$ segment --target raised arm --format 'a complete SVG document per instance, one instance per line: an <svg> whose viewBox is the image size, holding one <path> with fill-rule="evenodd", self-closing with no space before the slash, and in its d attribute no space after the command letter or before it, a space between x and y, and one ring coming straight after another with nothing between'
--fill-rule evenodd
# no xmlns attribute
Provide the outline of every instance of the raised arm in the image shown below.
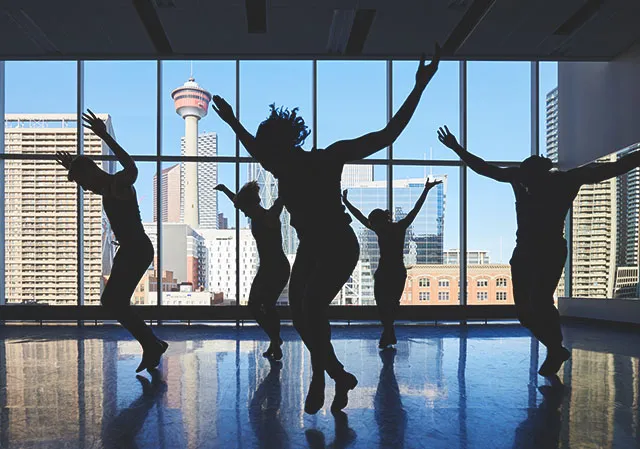
<svg viewBox="0 0 640 449"><path fill-rule="evenodd" d="M230 105L221 97L215 94L212 98L212 108L224 122L228 124L237 136L250 155L260 161L261 161L261 154L259 149L255 142L255 137L249 132L248 132L236 117Z"/></svg>
<svg viewBox="0 0 640 449"><path fill-rule="evenodd" d="M637 150L622 157L615 162L597 163L593 163L567 171L567 174L573 177L581 184L595 184L624 174L636 167L640 166L640 150Z"/></svg>
<svg viewBox="0 0 640 449"><path fill-rule="evenodd" d="M223 193L233 202L235 201L235 194L228 188L223 184L220 184L216 185L215 190L221 191Z"/></svg>
<svg viewBox="0 0 640 449"><path fill-rule="evenodd" d="M280 225L280 221L279 218L282 212L284 204L279 196L274 202L272 206L268 209L266 214L268 221L276 225Z"/></svg>
<svg viewBox="0 0 640 449"><path fill-rule="evenodd" d="M514 180L518 172L518 168L504 168L488 163L481 158L469 152L458 143L456 138L448 129L446 125L444 128L439 128L438 135L439 140L446 146L451 149L475 172L479 174L501 182L510 182Z"/></svg>
<svg viewBox="0 0 640 449"><path fill-rule="evenodd" d="M414 207L405 217L397 222L406 228L408 228L412 224L423 205L426 199L428 192L435 186L443 182L440 180L436 180L432 182L428 180L425 184L424 189L421 195L417 201Z"/></svg>
<svg viewBox="0 0 640 449"><path fill-rule="evenodd" d="M392 144L399 136L405 128L416 110L421 97L427 85L437 71L440 58L440 46L436 44L433 58L430 64L425 65L423 55L416 73L416 82L413 89L402 105L383 129L365 135L355 139L338 141L328 147L325 151L330 157L335 157L345 162L363 159Z"/></svg>
<svg viewBox="0 0 640 449"><path fill-rule="evenodd" d="M123 167L123 171L119 172L118 180L124 184L129 185L133 185L137 179L138 171L135 161L130 156L116 141L108 132L105 123L99 118L88 108L88 112L82 114L83 126L93 132L107 144Z"/></svg>
<svg viewBox="0 0 640 449"><path fill-rule="evenodd" d="M344 190L342 196L343 202L352 215L359 221L367 228L371 229L369 221L360 210L350 203L347 197L348 193L348 190Z"/></svg>

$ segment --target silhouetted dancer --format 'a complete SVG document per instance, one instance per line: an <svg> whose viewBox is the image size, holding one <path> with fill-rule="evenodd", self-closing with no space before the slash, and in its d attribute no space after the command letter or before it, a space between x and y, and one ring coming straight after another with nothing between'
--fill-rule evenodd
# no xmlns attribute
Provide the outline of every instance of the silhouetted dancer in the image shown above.
<svg viewBox="0 0 640 449"><path fill-rule="evenodd" d="M405 447L405 433L407 425L407 414L404 410L396 377L394 371L394 362L397 350L394 348L390 348L379 352L379 355L382 361L383 365L380 372L379 381L374 399L374 408L375 418L378 426L380 438L380 448L389 448L400 449Z"/></svg>
<svg viewBox="0 0 640 449"><path fill-rule="evenodd" d="M256 390L250 403L249 412L249 418L255 434L259 448L276 448L285 449L290 447L288 437L279 417L282 396L280 378L280 374L282 366L282 362L270 360L271 369L269 373L260 384Z"/></svg>
<svg viewBox="0 0 640 449"><path fill-rule="evenodd" d="M145 376L137 375L136 377L142 386L142 392L140 396L124 409L113 419L107 422L102 434L102 443L105 448L124 449L132 449L138 447L135 441L136 437L142 428L153 406L158 403L167 391L167 386L158 370L154 370L150 372L152 378L151 383Z"/></svg>
<svg viewBox="0 0 640 449"><path fill-rule="evenodd" d="M562 424L560 407L563 401L565 393L565 388L558 378L550 385L545 385L538 388L543 398L541 403L535 409L527 409L527 418L516 428L513 449L557 449L559 446L560 435Z"/></svg>
<svg viewBox="0 0 640 449"><path fill-rule="evenodd" d="M278 360L282 359L280 331L280 319L276 309L276 304L289 279L290 271L289 262L283 250L280 217L283 207L282 201L278 198L268 210L260 206L259 185L253 181L245 184L235 196L224 184L217 185L216 189L224 193L251 221L251 232L256 242L260 264L252 284L249 297L248 305L254 317L270 339L270 346L263 355Z"/></svg>
<svg viewBox="0 0 640 449"><path fill-rule="evenodd" d="M143 347L143 358L135 372L147 369L153 369L159 365L162 354L166 351L168 344L156 337L151 329L134 311L130 304L130 299L143 275L148 269L154 258L154 248L142 225L134 183L137 178L138 172L135 162L129 155L108 133L104 122L89 111L81 115L84 121L83 126L90 129L108 145L124 168L114 174L105 173L92 159L82 155L73 157L68 152L57 152L57 161L67 169L69 180L75 182L85 190L101 195L105 212L119 245L113 264L110 276L101 296L101 303L133 336Z"/></svg>
<svg viewBox="0 0 640 449"><path fill-rule="evenodd" d="M404 290L407 273L403 260L406 231L415 219L426 199L429 190L442 181L431 182L427 181L424 190L413 208L403 219L393 222L390 210L375 209L366 217L354 206L348 201L347 190L343 190L343 202L354 217L377 235L380 254L379 264L374 275L374 295L383 329L379 342L379 348L382 349L397 343L394 326L395 318L400 305L400 300Z"/></svg>
<svg viewBox="0 0 640 449"><path fill-rule="evenodd" d="M348 392L357 386L356 377L345 371L335 354L331 341L331 331L327 314L329 306L353 272L359 258L359 243L350 225L351 219L342 205L340 183L343 168L346 163L364 158L390 145L403 131L414 112L425 88L437 69L439 57L438 46L431 64L427 65L421 59L416 75L416 85L406 100L384 129L355 139L336 142L324 150L304 151L301 146L310 133L302 117L298 117L297 110L276 109L272 103L270 116L260 124L256 136L251 135L236 118L230 105L219 96L214 96L212 107L233 130L249 153L278 179L279 195L291 216L291 224L297 231L299 244L289 286L289 299L294 325L311 354L312 377L305 403L305 411L313 415L324 406L325 370L336 383L335 396L331 408L335 413L347 406Z"/></svg>
<svg viewBox="0 0 640 449"><path fill-rule="evenodd" d="M553 296L564 268L567 254L567 243L563 236L565 218L582 184L593 184L621 175L640 165L640 151L629 154L612 163L591 164L566 171L552 170L552 162L544 157L532 156L524 160L519 167L503 168L490 164L465 150L446 127L438 129L438 136L441 142L456 152L463 161L475 172L498 181L511 184L516 198L517 231L516 246L510 261L515 302L518 318L547 349L547 356L539 371L541 376L551 376L557 373L561 366L570 356L570 352L561 345L563 339L558 311L555 306Z"/></svg>

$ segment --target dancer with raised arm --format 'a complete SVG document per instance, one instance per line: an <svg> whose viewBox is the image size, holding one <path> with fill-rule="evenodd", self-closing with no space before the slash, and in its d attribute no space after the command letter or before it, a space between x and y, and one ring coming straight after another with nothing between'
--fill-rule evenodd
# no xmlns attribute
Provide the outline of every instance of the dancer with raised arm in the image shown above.
<svg viewBox="0 0 640 449"><path fill-rule="evenodd" d="M270 339L270 345L263 356L277 360L282 358L280 331L280 320L276 308L276 302L286 286L289 279L290 271L289 262L283 250L280 217L283 207L282 201L278 198L269 210L260 206L259 185L254 181L245 184L236 195L223 184L216 186L216 190L223 192L251 221L251 232L256 242L260 264L252 284L249 297L248 305L254 317Z"/></svg>
<svg viewBox="0 0 640 449"><path fill-rule="evenodd" d="M124 168L114 174L105 173L92 159L81 155L73 157L68 152L57 152L57 161L68 170L68 178L87 190L102 196L103 207L119 245L113 264L111 274L101 296L101 302L143 347L143 357L136 371L151 370L159 365L162 354L166 351L168 344L156 337L151 329L134 311L130 304L131 297L136 287L154 259L154 248L142 225L136 193L134 186L138 173L135 162L129 155L108 133L105 123L90 110L82 115L84 121L83 126L91 130L107 144Z"/></svg>
<svg viewBox="0 0 640 449"><path fill-rule="evenodd" d="M517 223L516 246L510 261L515 304L518 317L522 325L528 328L538 340L547 347L547 356L539 370L540 376L553 377L571 354L562 344L563 339L558 311L554 303L554 294L565 264L567 253L567 243L563 235L565 218L582 185L593 184L621 175L640 165L640 150L620 158L617 162L591 164L566 171L552 170L553 164L548 158L532 156L524 160L519 167L504 168L493 165L470 153L458 143L446 126L438 130L439 140L455 152L474 172L501 182L510 183L515 194Z"/></svg>
<svg viewBox="0 0 640 449"><path fill-rule="evenodd" d="M379 348L383 349L397 343L394 326L394 322L399 306L407 275L403 257L404 251L406 231L416 218L425 201L429 190L443 181L432 181L427 180L423 191L412 210L401 220L393 222L391 212L387 210L375 209L369 213L368 218L348 200L348 190L343 190L343 202L352 215L366 227L376 233L378 240L380 255L379 263L374 276L374 295L383 329L379 342Z"/></svg>
<svg viewBox="0 0 640 449"><path fill-rule="evenodd" d="M300 241L289 284L289 299L294 325L311 354L312 377L305 403L305 411L313 415L324 406L325 370L335 382L335 395L331 408L335 413L347 406L348 392L357 386L357 378L346 371L336 356L331 341L331 331L327 314L329 306L351 274L359 258L359 245L341 201L340 181L343 168L346 163L364 158L390 145L403 131L413 114L425 88L437 70L439 58L439 49L437 45L433 61L427 65L421 59L416 75L416 84L404 103L383 129L352 140L339 141L322 150L304 151L301 147L310 132L296 110L276 109L272 104L270 116L260 124L255 137L245 129L235 116L231 107L219 96L213 96L213 108L234 131L248 152L278 179L280 197L291 216L291 224L296 230Z"/></svg>

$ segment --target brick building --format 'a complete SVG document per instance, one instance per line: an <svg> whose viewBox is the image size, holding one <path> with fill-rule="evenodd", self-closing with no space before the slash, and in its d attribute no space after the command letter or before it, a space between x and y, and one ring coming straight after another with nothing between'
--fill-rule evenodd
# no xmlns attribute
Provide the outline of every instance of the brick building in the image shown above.
<svg viewBox="0 0 640 449"><path fill-rule="evenodd" d="M401 301L401 305L459 305L459 265L422 264L407 266L407 279ZM485 265L471 265L467 266L468 288L467 305L514 305L510 268L508 264L487 264Z"/></svg>

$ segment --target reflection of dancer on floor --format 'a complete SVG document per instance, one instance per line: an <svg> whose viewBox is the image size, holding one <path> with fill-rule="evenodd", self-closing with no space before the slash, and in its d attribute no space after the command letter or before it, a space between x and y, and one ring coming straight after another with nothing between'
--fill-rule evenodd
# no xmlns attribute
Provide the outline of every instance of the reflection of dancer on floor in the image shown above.
<svg viewBox="0 0 640 449"><path fill-rule="evenodd" d="M380 372L379 381L374 398L374 413L380 436L380 448L389 448L400 449L405 447L405 436L408 419L407 414L403 407L399 387L394 370L394 364L396 353L395 347L379 352L383 365Z"/></svg>
<svg viewBox="0 0 640 449"><path fill-rule="evenodd" d="M343 201L352 215L366 227L376 233L378 240L380 255L379 264L374 276L374 294L383 329L379 342L379 348L383 349L397 343L394 326L394 322L399 306L407 275L403 257L406 231L415 219L426 199L429 190L442 181L431 182L427 181L423 192L417 201L414 208L401 220L393 222L390 210L374 209L367 217L347 200L347 190L343 190Z"/></svg>
<svg viewBox="0 0 640 449"><path fill-rule="evenodd" d="M289 298L294 326L311 354L312 378L305 404L305 411L313 415L324 406L325 370L336 383L335 397L332 406L332 411L342 410L348 403L348 392L357 386L357 378L346 371L336 356L331 341L331 331L327 314L330 304L350 277L359 259L359 245L341 201L340 181L344 165L349 162L362 159L390 145L403 131L414 112L426 86L437 70L439 55L438 48L432 63L426 66L421 60L416 75L416 85L407 99L384 129L355 139L336 142L324 150L304 151L301 146L310 133L302 118L298 116L297 110L277 109L271 104L271 114L259 127L255 137L246 130L235 116L230 105L218 96L213 96L213 108L225 122L229 124L249 153L278 179L279 195L291 216L291 223L298 233L299 244L289 286Z"/></svg>
<svg viewBox="0 0 640 449"><path fill-rule="evenodd" d="M140 375L136 376L142 387L142 394L125 409L120 412L116 417L108 422L105 426L102 437L104 448L124 449L122 448L132 449L138 447L135 441L138 434L142 428L153 406L159 402L163 397L167 390L167 386L158 369L151 372L151 382L145 377Z"/></svg>
<svg viewBox="0 0 640 449"><path fill-rule="evenodd" d="M256 242L260 264L252 284L249 298L248 305L254 317L270 339L270 346L263 355L279 361L282 357L280 330L280 319L276 309L276 302L289 281L290 269L289 262L283 250L280 217L283 207L282 201L278 198L270 209L264 209L260 204L259 185L254 181L245 184L235 196L224 184L217 185L216 189L222 191L251 221L251 232Z"/></svg>
<svg viewBox="0 0 640 449"><path fill-rule="evenodd" d="M538 388L542 396L542 401L535 409L527 409L527 418L516 428L513 449L555 449L559 447L560 437L562 424L561 407L564 399L565 388L557 377L550 385L545 385Z"/></svg>
<svg viewBox="0 0 640 449"><path fill-rule="evenodd" d="M551 376L557 373L561 366L570 356L569 351L561 345L563 339L558 311L554 303L554 293L564 268L567 254L567 243L563 236L565 218L582 185L593 184L621 175L640 165L640 150L625 156L615 162L592 164L565 171L552 170L552 162L544 157L532 156L524 160L519 167L503 168L493 165L470 153L459 144L446 127L439 129L438 134L440 141L455 152L474 172L498 181L511 184L516 199L517 231L517 242L510 262L516 309L520 322L532 332L535 337L547 347L547 356L538 373L543 376Z"/></svg>
<svg viewBox="0 0 640 449"><path fill-rule="evenodd" d="M253 395L249 408L249 418L255 434L259 448L274 448L285 449L290 447L288 436L282 424L280 416L280 409L282 397L280 374L282 366L281 362L270 360L271 369L268 374L260 384Z"/></svg>
<svg viewBox="0 0 640 449"><path fill-rule="evenodd" d="M108 134L105 124L89 110L88 114L83 112L84 127L90 129L108 145L124 168L115 174L109 174L100 169L92 159L82 155L74 157L65 152L57 152L57 161L68 170L69 180L74 181L84 189L102 196L103 206L112 229L119 244L119 248L114 259L111 273L101 297L101 302L143 347L143 358L136 371L158 367L161 357L168 347L167 343L157 338L151 329L134 311L130 304L130 300L138 283L153 261L154 249L142 225L134 183L137 178L138 172L135 162L119 144Z"/></svg>

